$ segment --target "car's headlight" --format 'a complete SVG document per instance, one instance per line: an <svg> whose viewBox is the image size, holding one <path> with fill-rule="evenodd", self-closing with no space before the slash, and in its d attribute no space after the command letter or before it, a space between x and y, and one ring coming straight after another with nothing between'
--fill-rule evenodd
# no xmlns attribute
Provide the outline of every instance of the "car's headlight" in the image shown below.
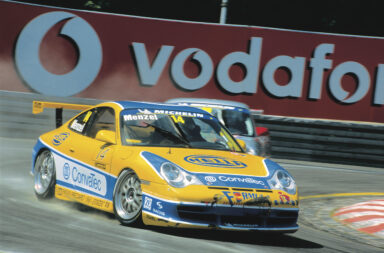
<svg viewBox="0 0 384 253"><path fill-rule="evenodd" d="M202 185L201 181L198 178L191 174L180 168L174 164L169 162L164 162L163 164L162 162L160 169L160 173L162 176L167 182L169 184L174 187L181 188L194 184L197 185Z"/></svg>
<svg viewBox="0 0 384 253"><path fill-rule="evenodd" d="M271 179L267 180L272 190L273 189L282 190L288 193L293 195L296 194L296 184L294 180L291 175L287 172L283 170L276 170L274 174Z"/></svg>

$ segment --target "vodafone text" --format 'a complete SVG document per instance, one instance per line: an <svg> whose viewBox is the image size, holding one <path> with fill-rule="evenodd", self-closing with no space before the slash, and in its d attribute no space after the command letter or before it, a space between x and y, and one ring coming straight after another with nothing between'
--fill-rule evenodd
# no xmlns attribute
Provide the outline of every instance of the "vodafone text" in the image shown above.
<svg viewBox="0 0 384 253"><path fill-rule="evenodd" d="M334 66L332 59L325 58L335 52L335 45L324 43L318 45L314 50L313 57L308 61L312 72L310 79L308 98L317 100L322 98L321 92L324 79L324 70L331 70L328 84L331 94L339 101L345 103L354 103L360 101L368 92L371 86L374 85L373 103L379 105L384 104L384 64L378 64L376 80L371 80L369 72L364 65L356 61L346 61ZM235 93L257 93L258 82L260 70L260 59L262 52L262 38L252 36L250 44L249 52L232 52L226 55L220 60L216 69L216 75L219 85L228 92ZM303 57L293 57L286 55L278 55L267 62L261 72L263 83L267 91L278 97L302 97L305 68L307 59ZM173 80L182 88L191 91L201 89L210 81L214 73L213 61L208 53L198 48L188 48L179 52L172 60L170 73ZM168 62L174 46L162 45L151 66L147 53L144 43L133 42L132 45L139 75L142 85L153 86L157 84L160 76ZM201 71L197 77L191 78L186 75L183 68L184 64L190 57L201 65ZM352 74L357 77L357 90L351 94L343 89L341 81L345 74ZM235 64L241 64L246 70L246 76L239 82L233 81L229 75L229 69ZM281 68L285 68L289 70L291 77L288 83L280 86L274 79L275 72Z"/></svg>

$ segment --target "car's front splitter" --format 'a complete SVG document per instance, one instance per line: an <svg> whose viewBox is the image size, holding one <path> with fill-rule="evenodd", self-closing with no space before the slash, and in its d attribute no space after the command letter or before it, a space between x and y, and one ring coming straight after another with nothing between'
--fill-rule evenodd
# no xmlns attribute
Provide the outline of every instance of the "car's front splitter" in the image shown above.
<svg viewBox="0 0 384 253"><path fill-rule="evenodd" d="M299 208L280 208L264 206L225 205L208 203L191 203L171 201L156 197L147 193L143 193L143 222L147 225L164 226L168 226L184 228L204 228L213 229L236 230L257 230L270 231L295 232L298 228L297 223Z"/></svg>

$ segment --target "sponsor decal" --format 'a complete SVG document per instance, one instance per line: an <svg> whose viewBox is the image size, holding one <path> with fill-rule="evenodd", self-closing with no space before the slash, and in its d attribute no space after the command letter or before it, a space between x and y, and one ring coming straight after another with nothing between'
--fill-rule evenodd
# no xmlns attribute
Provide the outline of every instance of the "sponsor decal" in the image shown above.
<svg viewBox="0 0 384 253"><path fill-rule="evenodd" d="M70 129L72 129L79 132L83 132L84 126L85 128L85 123L82 124L78 123L77 119L75 119L72 123L70 127L72 128Z"/></svg>
<svg viewBox="0 0 384 253"><path fill-rule="evenodd" d="M23 80L34 90L46 95L55 96L71 96L80 92L86 88L96 79L102 64L102 47L98 35L89 23L83 19L71 13L60 11L46 13L38 16L29 22L23 29L20 34L16 43L15 52L15 64ZM79 53L76 67L68 73L59 75L54 74L46 70L40 60L39 49L44 37L52 27L61 22L65 23L62 28L60 34L71 39L71 42L75 43Z"/></svg>
<svg viewBox="0 0 384 253"><path fill-rule="evenodd" d="M152 210L150 209L152 209L152 198L150 198L146 196L144 200L144 209Z"/></svg>
<svg viewBox="0 0 384 253"><path fill-rule="evenodd" d="M258 195L254 193L242 192L236 192L226 191L222 191L223 193L226 197L230 205L232 205L242 203L246 200L252 198L256 198L257 196Z"/></svg>
<svg viewBox="0 0 384 253"><path fill-rule="evenodd" d="M158 215L162 216L166 216L165 212L160 210L164 209L163 208L163 203L160 201L156 201L155 203L157 204L153 205L152 206L153 200L153 199L149 197L145 196L144 200L144 204L143 208L148 210Z"/></svg>
<svg viewBox="0 0 384 253"><path fill-rule="evenodd" d="M54 136L52 141L53 145L57 146L61 144L63 142L69 137L70 133L69 132L65 132Z"/></svg>
<svg viewBox="0 0 384 253"><path fill-rule="evenodd" d="M165 212L161 211L157 209L153 208L152 212L153 212L159 215L164 216L165 216Z"/></svg>
<svg viewBox="0 0 384 253"><path fill-rule="evenodd" d="M250 184L265 185L265 183L263 181L254 179L249 177L244 177L226 176L220 176L217 178L221 181L226 182L233 182L246 183Z"/></svg>
<svg viewBox="0 0 384 253"><path fill-rule="evenodd" d="M280 203L283 204L290 204L290 197L287 195L281 192L278 192L280 200Z"/></svg>
<svg viewBox="0 0 384 253"><path fill-rule="evenodd" d="M70 167L68 163L65 163L63 167L63 175L64 179L68 180L70 176Z"/></svg>
<svg viewBox="0 0 384 253"><path fill-rule="evenodd" d="M244 163L230 158L221 157L217 156L199 155L192 155L184 158L184 160L190 163L196 164L197 165L214 167L229 168L233 168L238 169L245 168L248 166Z"/></svg>
<svg viewBox="0 0 384 253"><path fill-rule="evenodd" d="M222 192L227 199L229 204L232 206L233 205L244 205L251 206L251 205L264 206L266 203L268 207L269 206L271 205L270 198L270 196L263 196L262 193L259 197L257 193L251 192L240 192L222 191Z"/></svg>
<svg viewBox="0 0 384 253"><path fill-rule="evenodd" d="M138 112L141 114L154 114L152 112L147 109L142 110L144 109L138 109Z"/></svg>
<svg viewBox="0 0 384 253"><path fill-rule="evenodd" d="M205 176L205 178L204 178L207 183L209 184L217 181L216 177L212 176Z"/></svg>
<svg viewBox="0 0 384 253"><path fill-rule="evenodd" d="M125 122L126 121L139 120L157 120L158 118L156 114L139 114L137 115L128 114L124 115L124 117Z"/></svg>
<svg viewBox="0 0 384 253"><path fill-rule="evenodd" d="M199 113L185 112L181 111L177 111L161 110L154 110L154 113L157 114L162 114L171 115L187 117L193 117L204 118L204 115Z"/></svg>
<svg viewBox="0 0 384 253"><path fill-rule="evenodd" d="M55 194L60 198L67 198L69 197L70 199L78 201L85 204L96 208L100 208L104 210L110 211L112 207L112 205L110 201L104 200L90 196L86 194L68 189L63 187L57 184Z"/></svg>
<svg viewBox="0 0 384 253"><path fill-rule="evenodd" d="M54 153L55 163L57 166L57 180L61 181L70 185L81 188L88 191L98 194L102 196L105 196L107 192L107 181L105 176L95 170L92 170L86 167L76 163L74 163L63 158Z"/></svg>
<svg viewBox="0 0 384 253"><path fill-rule="evenodd" d="M103 160L107 153L110 149L108 148L104 149L101 149L97 155L96 159L98 159Z"/></svg>
<svg viewBox="0 0 384 253"><path fill-rule="evenodd" d="M85 188L90 188L93 190L99 191L99 193L102 189L102 185L101 180L97 177L95 173L78 169L79 168L73 166L71 176L72 174L72 179L75 184Z"/></svg>

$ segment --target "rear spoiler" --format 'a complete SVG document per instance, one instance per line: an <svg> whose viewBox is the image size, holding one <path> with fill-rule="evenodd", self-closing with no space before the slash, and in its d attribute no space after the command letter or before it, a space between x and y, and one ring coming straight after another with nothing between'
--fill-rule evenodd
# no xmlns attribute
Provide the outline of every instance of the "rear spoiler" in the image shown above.
<svg viewBox="0 0 384 253"><path fill-rule="evenodd" d="M38 114L43 112L45 107L46 108L55 108L56 110L56 128L60 127L62 124L63 117L62 115L63 109L78 110L85 110L90 108L94 106L92 105L73 104L65 103L50 102L38 101L33 101L32 113L34 114Z"/></svg>

